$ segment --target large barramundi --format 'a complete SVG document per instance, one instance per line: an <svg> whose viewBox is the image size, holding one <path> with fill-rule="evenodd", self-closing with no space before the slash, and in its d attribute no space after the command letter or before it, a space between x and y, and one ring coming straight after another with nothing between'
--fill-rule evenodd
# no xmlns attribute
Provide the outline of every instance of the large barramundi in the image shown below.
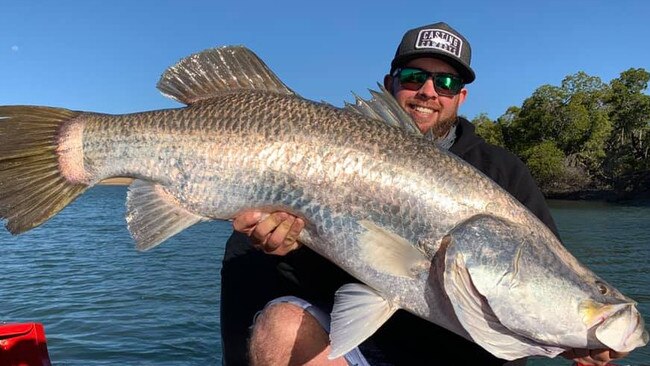
<svg viewBox="0 0 650 366"><path fill-rule="evenodd" d="M0 116L0 214L10 232L18 234L42 224L88 188L109 177L134 177L127 196L127 225L140 250L150 249L200 220L227 220L248 209L289 211L307 221L300 241L363 282L346 285L337 292L331 331L332 357L343 354L367 338L400 307L477 343L498 357L512 359L533 355L553 357L569 348L608 348L624 352L646 344L649 338L635 303L576 260L545 225L515 199L479 171L413 132L412 124L387 92L375 93L372 101L342 108L303 99L286 87L252 52L243 47L225 47L194 54L166 70L157 86L163 93L187 105L181 108L115 115L28 106L1 106Z"/></svg>

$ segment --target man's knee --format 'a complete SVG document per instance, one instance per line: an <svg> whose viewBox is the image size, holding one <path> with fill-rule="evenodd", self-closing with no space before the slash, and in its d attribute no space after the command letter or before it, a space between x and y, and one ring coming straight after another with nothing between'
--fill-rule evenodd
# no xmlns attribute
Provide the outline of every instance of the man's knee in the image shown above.
<svg viewBox="0 0 650 366"><path fill-rule="evenodd" d="M273 339L275 344L284 340L292 341L296 337L303 318L306 314L305 310L296 305L289 303L276 303L267 306L256 318L253 327L251 340L260 339Z"/></svg>
<svg viewBox="0 0 650 366"><path fill-rule="evenodd" d="M325 351L328 345L328 335L313 316L299 306L294 304L281 302L267 306L257 317L254 324L249 347L251 364L258 365L305 364L317 357Z"/></svg>

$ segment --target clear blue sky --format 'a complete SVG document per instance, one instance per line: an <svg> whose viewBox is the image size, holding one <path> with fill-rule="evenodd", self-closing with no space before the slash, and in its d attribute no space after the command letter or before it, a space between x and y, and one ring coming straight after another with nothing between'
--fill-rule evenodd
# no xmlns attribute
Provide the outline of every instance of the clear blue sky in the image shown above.
<svg viewBox="0 0 650 366"><path fill-rule="evenodd" d="M443 20L465 35L473 47L472 65L477 73L477 80L469 86L469 97L460 112L471 118L483 112L494 118L501 116L510 105L518 105L542 84L558 85L565 76L582 71L608 82L630 67L640 67L650 71L650 0L599 1L595 0L503 1L317 1L155 1L151 0L107 1L31 1L2 1L0 17L0 104L35 104L111 113L122 113L179 106L154 89L159 76L165 69L186 55L211 47L232 44L246 45L258 54L286 84L306 98L341 105L344 100L352 100L351 91L367 97L366 90L382 79L404 31L410 28Z"/></svg>

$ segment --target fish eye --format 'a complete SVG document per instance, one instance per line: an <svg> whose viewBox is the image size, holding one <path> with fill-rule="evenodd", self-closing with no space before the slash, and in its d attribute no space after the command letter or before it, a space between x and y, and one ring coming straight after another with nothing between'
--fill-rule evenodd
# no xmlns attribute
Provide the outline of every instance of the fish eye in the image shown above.
<svg viewBox="0 0 650 366"><path fill-rule="evenodd" d="M596 287L597 285L600 292L600 293L604 295L608 293L608 286L604 283L600 281L596 281Z"/></svg>

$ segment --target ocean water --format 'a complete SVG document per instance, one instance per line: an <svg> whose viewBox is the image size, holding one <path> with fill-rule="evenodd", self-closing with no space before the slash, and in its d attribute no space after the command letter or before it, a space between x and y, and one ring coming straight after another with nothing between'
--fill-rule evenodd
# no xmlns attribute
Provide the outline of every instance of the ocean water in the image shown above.
<svg viewBox="0 0 650 366"><path fill-rule="evenodd" d="M4 231L0 233L0 322L41 322L45 328L50 356L54 365L221 365L219 315L219 274L224 244L231 231L231 224L223 222L203 223L190 228L153 250L142 253L135 250L124 220L126 188L117 186L101 186L92 189L40 228L16 237ZM644 317L650 320L650 206L552 201L551 207L566 245L575 256L606 280L637 301ZM650 348L646 346L616 364L625 365L650 365ZM531 360L530 365L570 365L569 360Z"/></svg>

